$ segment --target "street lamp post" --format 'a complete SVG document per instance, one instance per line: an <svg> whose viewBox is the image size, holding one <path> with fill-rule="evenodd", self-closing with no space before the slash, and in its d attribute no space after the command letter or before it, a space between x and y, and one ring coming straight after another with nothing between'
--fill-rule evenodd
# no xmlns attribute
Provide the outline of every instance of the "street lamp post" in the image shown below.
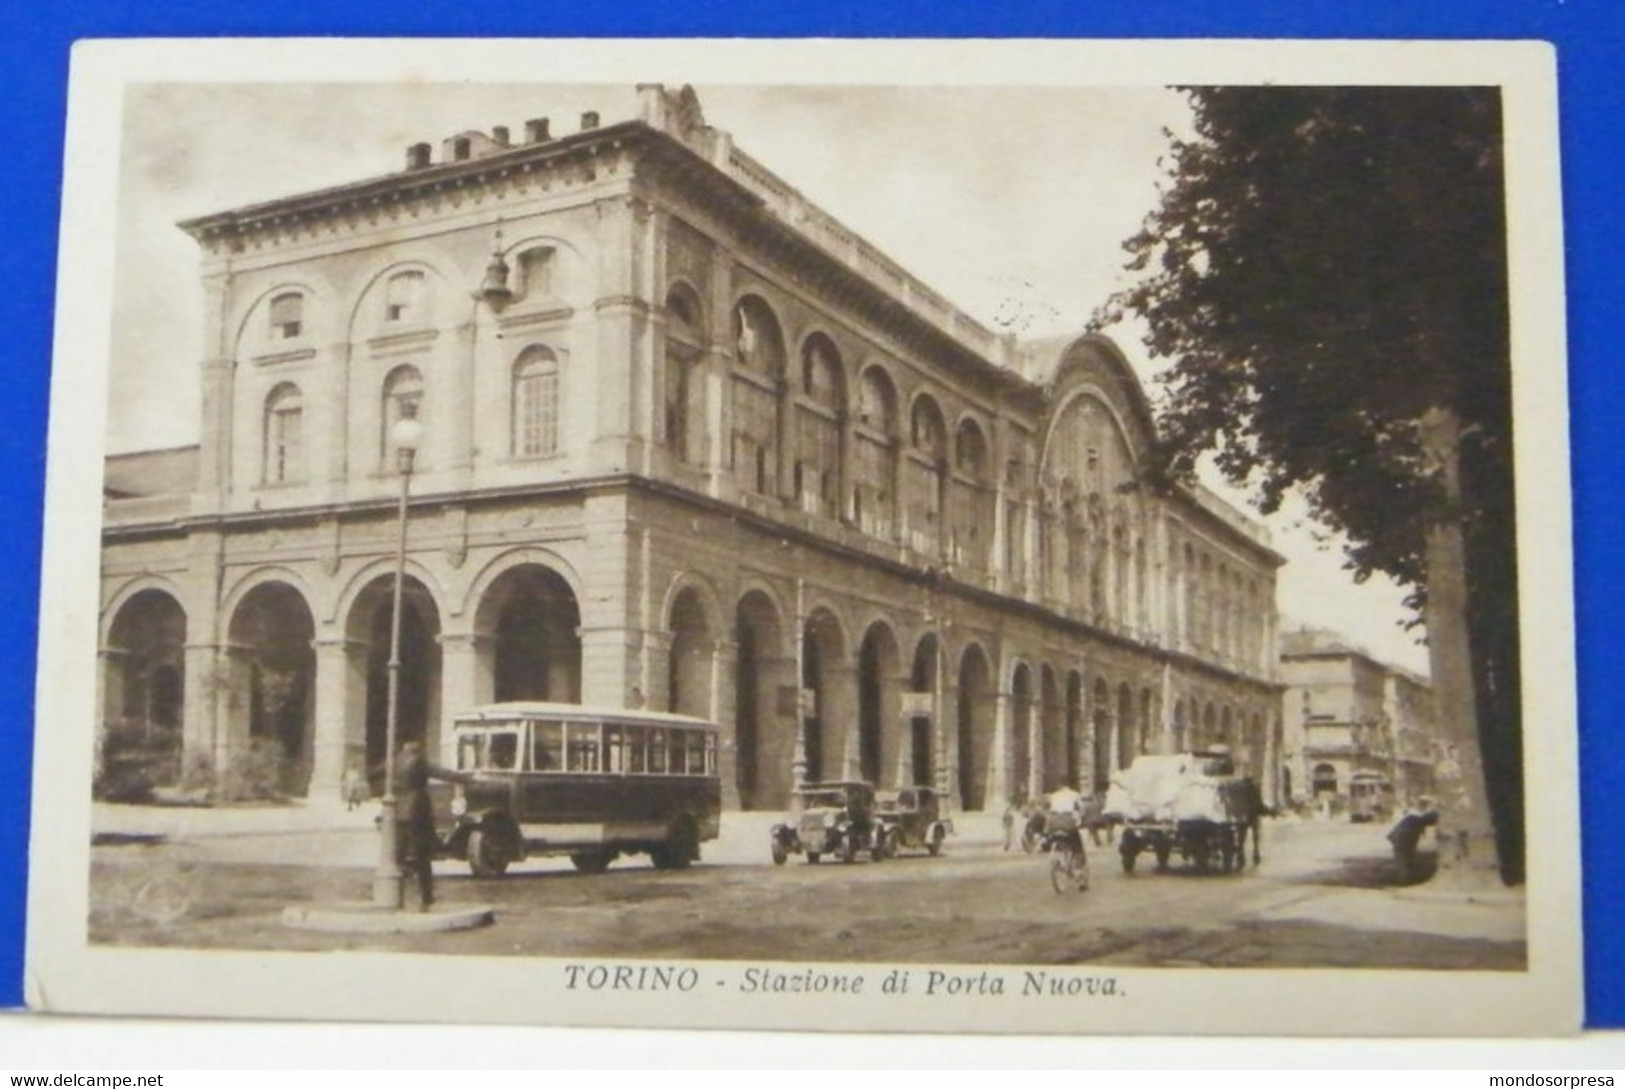
<svg viewBox="0 0 1625 1089"><path fill-rule="evenodd" d="M422 439L424 427L409 411L392 426L390 434L395 447L400 483L397 511L398 535L392 601L390 652L387 668L387 696L384 788L380 826L380 855L373 882L373 902L375 907L387 910L399 910L403 902L402 876L398 865L395 784L396 741L398 731L401 624L403 588L406 559L408 516L408 497L416 450Z"/></svg>

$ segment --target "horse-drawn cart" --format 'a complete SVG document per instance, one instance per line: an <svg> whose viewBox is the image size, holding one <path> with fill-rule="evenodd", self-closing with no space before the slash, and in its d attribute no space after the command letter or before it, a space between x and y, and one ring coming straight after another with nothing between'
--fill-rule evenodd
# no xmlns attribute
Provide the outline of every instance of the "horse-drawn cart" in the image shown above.
<svg viewBox="0 0 1625 1089"><path fill-rule="evenodd" d="M1222 871L1239 870L1245 863L1247 839L1252 838L1254 864L1259 863L1258 826L1264 807L1255 781L1236 776L1230 755L1222 750L1165 755L1149 755L1136 758L1132 766L1113 777L1104 807L1106 816L1121 824L1119 851L1125 873L1133 873L1139 854L1149 853L1155 856L1159 873L1166 870L1175 855L1204 873L1216 866Z"/></svg>

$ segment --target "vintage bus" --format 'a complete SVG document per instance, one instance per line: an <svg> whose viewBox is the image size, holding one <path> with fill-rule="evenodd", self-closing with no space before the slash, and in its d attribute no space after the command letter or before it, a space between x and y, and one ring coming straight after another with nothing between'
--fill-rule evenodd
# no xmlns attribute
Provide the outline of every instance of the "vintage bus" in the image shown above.
<svg viewBox="0 0 1625 1089"><path fill-rule="evenodd" d="M1395 812L1395 793L1393 785L1387 776L1375 771L1357 771L1350 777L1349 806L1350 821L1354 823L1387 821Z"/></svg>
<svg viewBox="0 0 1625 1089"><path fill-rule="evenodd" d="M578 871L601 872L619 855L648 853L657 869L678 869L699 858L701 843L718 837L721 797L715 725L686 716L550 703L497 703L457 716L453 728L457 776L442 818L442 854L467 860L475 877L499 877L511 863L535 856L568 855Z"/></svg>

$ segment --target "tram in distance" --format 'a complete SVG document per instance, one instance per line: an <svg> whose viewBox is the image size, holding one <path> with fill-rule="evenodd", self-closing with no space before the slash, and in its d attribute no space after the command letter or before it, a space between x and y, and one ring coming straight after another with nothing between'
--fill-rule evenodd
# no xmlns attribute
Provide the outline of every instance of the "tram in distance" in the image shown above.
<svg viewBox="0 0 1625 1089"><path fill-rule="evenodd" d="M467 860L475 877L499 877L511 863L536 856L567 855L580 872L600 873L619 855L648 854L657 869L680 869L699 859L701 842L717 839L720 827L721 791L717 760L717 728L711 723L687 716L543 702L489 704L454 719L455 784L437 808L442 855Z"/></svg>

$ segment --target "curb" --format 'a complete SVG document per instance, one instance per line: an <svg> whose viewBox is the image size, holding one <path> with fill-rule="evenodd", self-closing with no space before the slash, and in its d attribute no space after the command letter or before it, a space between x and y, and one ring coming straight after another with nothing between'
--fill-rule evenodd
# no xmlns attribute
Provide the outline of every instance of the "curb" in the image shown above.
<svg viewBox="0 0 1625 1089"><path fill-rule="evenodd" d="M382 908L365 901L350 901L321 905L297 905L286 907L282 913L282 925L294 929L341 933L378 934L446 932L471 929L494 922L494 909L488 905L448 905L421 912Z"/></svg>

